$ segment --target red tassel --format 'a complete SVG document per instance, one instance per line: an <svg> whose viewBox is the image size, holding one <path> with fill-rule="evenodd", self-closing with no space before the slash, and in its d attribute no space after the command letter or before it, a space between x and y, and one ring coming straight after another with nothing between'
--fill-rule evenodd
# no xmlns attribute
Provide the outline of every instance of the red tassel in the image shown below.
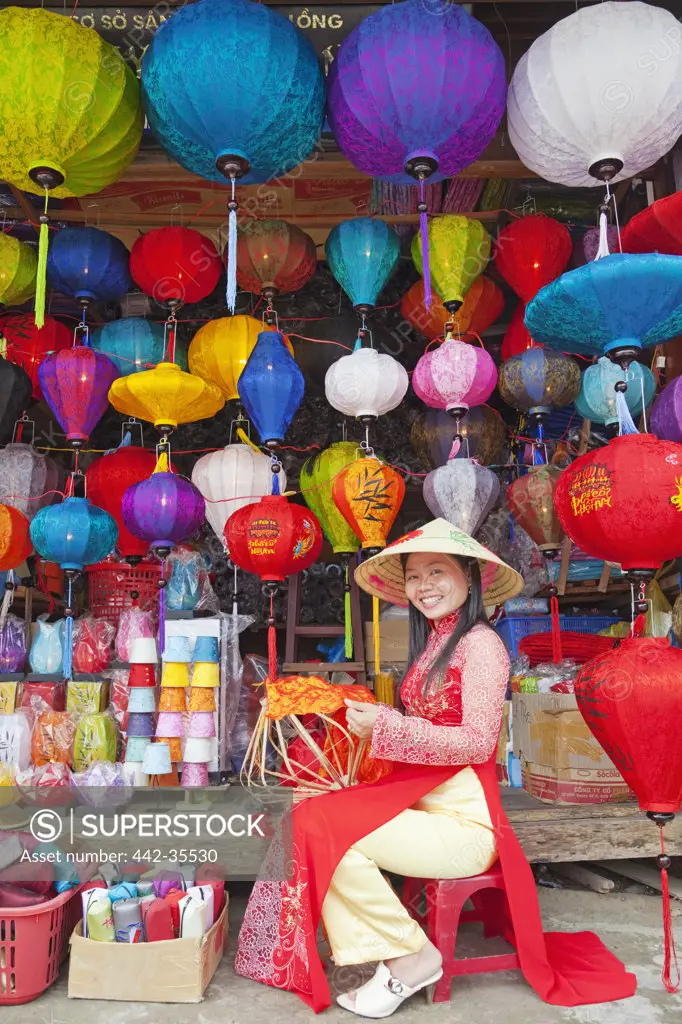
<svg viewBox="0 0 682 1024"><path fill-rule="evenodd" d="M277 642L276 631L274 623L274 595L270 595L270 622L268 630L268 675L270 680L273 681L277 678Z"/></svg>
<svg viewBox="0 0 682 1024"><path fill-rule="evenodd" d="M550 597L551 621L552 643L552 657L555 664L563 661L563 654L560 627L559 604L557 596Z"/></svg>
<svg viewBox="0 0 682 1024"><path fill-rule="evenodd" d="M664 965L662 973L662 980L667 992L673 994L679 991L681 979L674 938L671 904L669 891L668 870L664 865L667 861L665 850L663 827L660 827L661 849L661 855L659 862L662 890L664 939L665 946L664 953ZM673 981L672 974L673 963L677 981Z"/></svg>
<svg viewBox="0 0 682 1024"><path fill-rule="evenodd" d="M633 629L633 635L636 637L642 636L646 627L646 614L638 614L634 620Z"/></svg>

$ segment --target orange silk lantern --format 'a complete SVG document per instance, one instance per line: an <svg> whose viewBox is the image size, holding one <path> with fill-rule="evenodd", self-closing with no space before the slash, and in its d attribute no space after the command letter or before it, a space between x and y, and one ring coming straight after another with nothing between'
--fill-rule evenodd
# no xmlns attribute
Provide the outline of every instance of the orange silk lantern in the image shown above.
<svg viewBox="0 0 682 1024"><path fill-rule="evenodd" d="M562 471L557 467L550 465L542 465L529 468L526 474L513 481L507 489L507 499L511 512L516 520L547 557L554 557L558 552L563 534L562 528L554 506L554 492Z"/></svg>
<svg viewBox="0 0 682 1024"><path fill-rule="evenodd" d="M0 505L0 571L15 569L29 556L33 548L29 533L30 525L26 517L12 506Z"/></svg>
<svg viewBox="0 0 682 1024"><path fill-rule="evenodd" d="M301 288L314 276L317 266L317 252L314 240L300 228L283 220L266 219L254 221L239 233L237 248L237 282L243 290L271 299L279 294L295 292Z"/></svg>
<svg viewBox="0 0 682 1024"><path fill-rule="evenodd" d="M418 280L403 297L400 304L401 314L431 341L445 334L445 325L451 322L454 326L454 333L462 335L469 333L481 334L500 316L504 307L504 297L499 287L488 278L479 277L466 293L462 304L453 317L442 304L441 298L434 292L430 309L425 306L423 279Z"/></svg>
<svg viewBox="0 0 682 1024"><path fill-rule="evenodd" d="M384 548L389 534L405 495L405 483L400 473L373 456L355 460L336 476L332 490L333 500L337 507L361 541L363 549L373 554Z"/></svg>

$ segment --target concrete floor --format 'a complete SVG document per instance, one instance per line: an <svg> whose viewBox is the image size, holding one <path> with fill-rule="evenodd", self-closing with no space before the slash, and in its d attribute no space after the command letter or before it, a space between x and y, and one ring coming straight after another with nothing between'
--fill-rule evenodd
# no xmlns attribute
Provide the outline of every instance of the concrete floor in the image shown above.
<svg viewBox="0 0 682 1024"><path fill-rule="evenodd" d="M421 993L408 1002L394 1015L399 1024L546 1024L678 1024L682 1019L682 994L668 995L661 984L662 936L660 899L654 896L620 895L540 888L539 892L545 925L548 929L595 930L638 978L638 994L622 1002L566 1009L543 1005L517 972L483 975L454 982L452 1002L427 1006ZM237 932L244 899L232 899L230 947L201 1004L175 1005L69 1000L66 994L67 965L56 983L42 998L21 1007L0 1007L1 1024L311 1024L314 1014L293 995L261 986L235 975L232 966ZM330 1024L349 1024L354 1018L336 1005L319 1018ZM678 941L682 947L682 904L676 903L673 910ZM478 937L473 933L462 952L476 952Z"/></svg>

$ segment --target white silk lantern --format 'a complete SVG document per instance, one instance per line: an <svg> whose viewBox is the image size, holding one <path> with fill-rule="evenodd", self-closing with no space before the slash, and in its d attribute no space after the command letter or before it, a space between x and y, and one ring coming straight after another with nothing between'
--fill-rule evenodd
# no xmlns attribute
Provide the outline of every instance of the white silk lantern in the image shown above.
<svg viewBox="0 0 682 1024"><path fill-rule="evenodd" d="M497 476L493 471L471 459L460 459L452 458L445 464L426 475L423 487L423 497L434 518L444 518L459 529L472 536L476 534L499 496L500 484Z"/></svg>
<svg viewBox="0 0 682 1024"><path fill-rule="evenodd" d="M230 516L239 509L271 494L273 485L272 459L245 444L235 443L215 452L208 453L197 460L193 469L191 479L206 501L206 518L217 537L223 542L225 525ZM286 490L286 475L282 467L277 474L281 491Z"/></svg>
<svg viewBox="0 0 682 1024"><path fill-rule="evenodd" d="M561 20L536 40L517 64L509 87L507 112L510 139L524 165L548 180L570 186L594 186L597 180L614 181L629 178L650 166L670 150L682 132L682 78L681 29L674 15L663 9L634 0L630 2L606 2L583 8Z"/></svg>
<svg viewBox="0 0 682 1024"><path fill-rule="evenodd" d="M378 352L373 348L363 348L359 341L352 353L339 359L328 368L325 378L325 391L327 400L332 407L345 415L354 417L364 422L369 422L397 407L405 396L410 381L405 368L392 356Z"/></svg>

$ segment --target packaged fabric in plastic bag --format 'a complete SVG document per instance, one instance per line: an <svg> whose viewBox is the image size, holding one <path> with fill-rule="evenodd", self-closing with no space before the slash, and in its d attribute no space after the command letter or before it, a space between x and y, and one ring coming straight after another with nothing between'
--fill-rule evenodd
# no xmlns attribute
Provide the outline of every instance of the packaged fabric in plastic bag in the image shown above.
<svg viewBox="0 0 682 1024"><path fill-rule="evenodd" d="M0 634L0 674L21 672L25 669L27 658L26 631L25 623L15 615L8 615Z"/></svg>
<svg viewBox="0 0 682 1024"><path fill-rule="evenodd" d="M107 762L95 762L83 771L72 774L72 782L77 791L79 801L87 806L109 809L122 806L129 802L134 794L135 772L131 765Z"/></svg>
<svg viewBox="0 0 682 1024"><path fill-rule="evenodd" d="M63 619L53 623L47 623L47 615L40 615L37 620L38 631L31 645L29 656L30 667L34 673L53 674L58 673L62 670L63 656L63 646L65 623Z"/></svg>
<svg viewBox="0 0 682 1024"><path fill-rule="evenodd" d="M31 763L31 729L28 717L22 710L15 713L0 716L0 764L12 766L16 770L22 770L28 768Z"/></svg>
<svg viewBox="0 0 682 1024"><path fill-rule="evenodd" d="M74 671L84 673L95 673L100 672L108 666L111 658L111 649L116 631L114 626L105 619L96 617L92 615L87 615L78 619L74 625L72 662Z"/></svg>
<svg viewBox="0 0 682 1024"><path fill-rule="evenodd" d="M10 806L18 801L20 794L15 781L15 767L11 764L0 763L0 808Z"/></svg>
<svg viewBox="0 0 682 1024"><path fill-rule="evenodd" d="M127 732L127 714L129 694L128 681L129 669L117 669L107 673L106 678L110 681L109 709L122 732Z"/></svg>
<svg viewBox="0 0 682 1024"><path fill-rule="evenodd" d="M182 546L174 549L170 557L171 570L168 584L166 588L166 606L169 610L184 611L201 610L215 613L219 612L219 602L211 586L208 572L209 564L204 554Z"/></svg>
<svg viewBox="0 0 682 1024"><path fill-rule="evenodd" d="M141 637L154 637L154 631L153 619L151 611L145 611L134 605L121 613L115 644L115 651L118 661L129 662L132 650L132 645L135 640Z"/></svg>
<svg viewBox="0 0 682 1024"><path fill-rule="evenodd" d="M73 767L78 772L82 772L95 762L100 761L108 761L115 762L117 753L118 739L117 731L114 718L107 712L82 715L76 726L73 749Z"/></svg>
<svg viewBox="0 0 682 1024"><path fill-rule="evenodd" d="M60 763L51 763L37 768L31 767L23 771L16 771L16 784L20 790L23 798L35 804L54 806L64 806L72 802L74 796L71 781L71 772L67 765Z"/></svg>
<svg viewBox="0 0 682 1024"><path fill-rule="evenodd" d="M56 763L71 765L73 760L73 749L75 725L73 718L68 712L49 710L37 716L33 730L31 746L31 754L33 763L36 768L47 764Z"/></svg>

